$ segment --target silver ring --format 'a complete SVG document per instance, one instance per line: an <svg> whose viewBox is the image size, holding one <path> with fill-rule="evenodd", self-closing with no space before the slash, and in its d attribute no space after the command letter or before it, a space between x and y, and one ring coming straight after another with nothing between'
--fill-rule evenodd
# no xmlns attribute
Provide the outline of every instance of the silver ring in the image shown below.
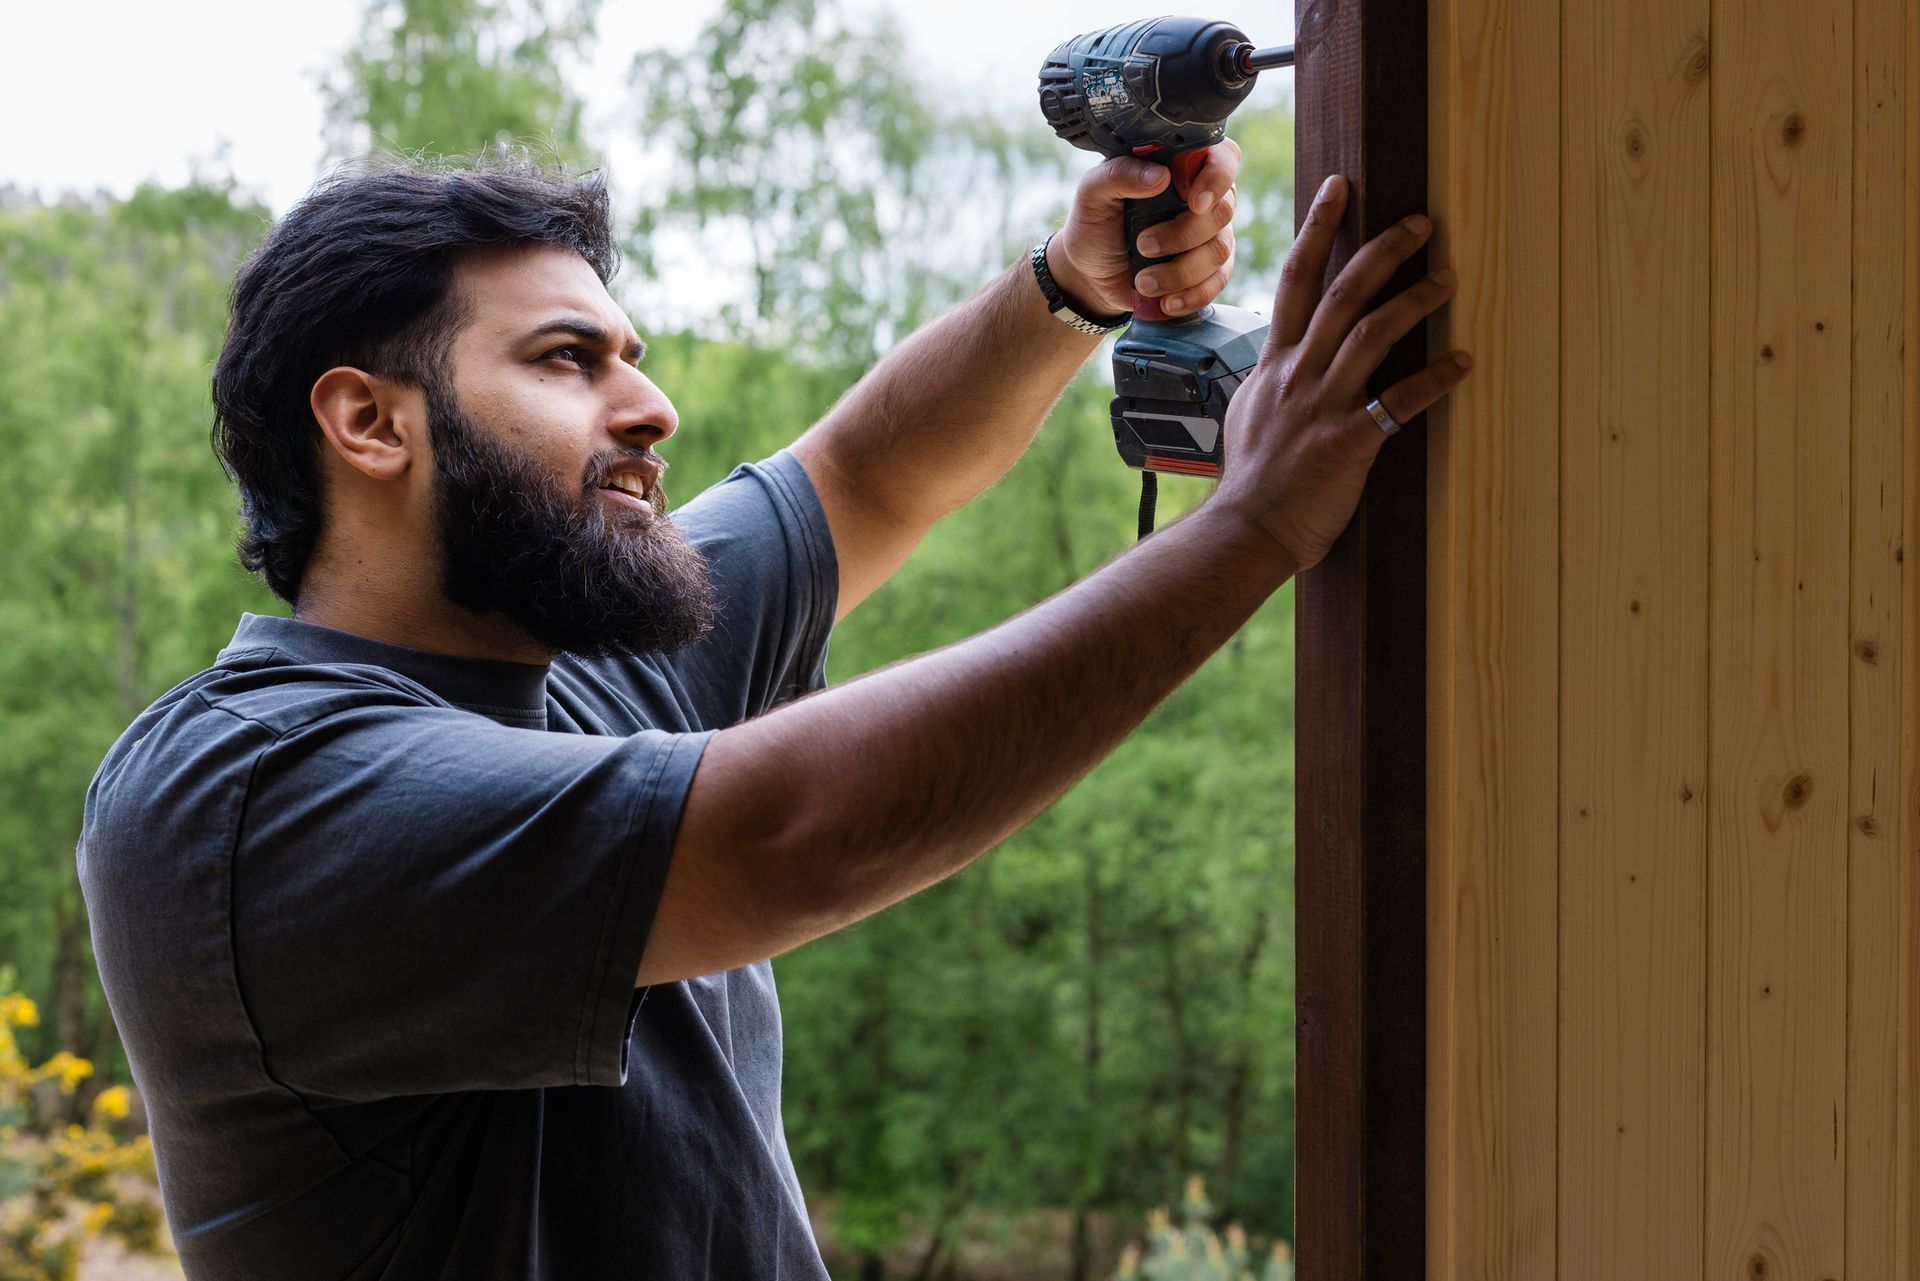
<svg viewBox="0 0 1920 1281"><path fill-rule="evenodd" d="M1388 437L1400 431L1402 427L1385 408L1379 399L1375 398L1366 405L1367 411Z"/></svg>

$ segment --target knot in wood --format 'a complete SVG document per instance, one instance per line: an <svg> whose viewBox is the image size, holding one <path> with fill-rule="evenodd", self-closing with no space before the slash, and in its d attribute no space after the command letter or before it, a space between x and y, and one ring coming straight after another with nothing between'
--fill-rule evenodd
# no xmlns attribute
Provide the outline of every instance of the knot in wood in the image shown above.
<svg viewBox="0 0 1920 1281"><path fill-rule="evenodd" d="M1811 792L1811 776L1803 772L1789 780L1783 792L1783 799L1788 809L1800 809L1808 802Z"/></svg>
<svg viewBox="0 0 1920 1281"><path fill-rule="evenodd" d="M1706 78L1710 70L1710 44L1706 36L1696 36L1693 46L1683 60L1682 73L1684 82L1690 86L1700 83Z"/></svg>
<svg viewBox="0 0 1920 1281"><path fill-rule="evenodd" d="M1781 145L1788 148L1798 147L1803 142L1808 128L1806 118L1802 112L1794 111L1787 116L1782 123L1780 134Z"/></svg>

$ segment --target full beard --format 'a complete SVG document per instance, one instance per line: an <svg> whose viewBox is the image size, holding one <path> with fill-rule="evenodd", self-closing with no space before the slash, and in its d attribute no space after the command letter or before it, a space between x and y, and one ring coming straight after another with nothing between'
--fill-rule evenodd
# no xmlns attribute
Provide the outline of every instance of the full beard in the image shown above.
<svg viewBox="0 0 1920 1281"><path fill-rule="evenodd" d="M546 649L590 658L676 652L709 633L716 615L710 571L705 558L665 516L665 494L655 486L652 512L614 504L598 495L599 474L572 496L531 458L490 435L463 414L443 387L426 387L436 480L436 516L443 560L443 592L450 602L475 612L503 614Z"/></svg>

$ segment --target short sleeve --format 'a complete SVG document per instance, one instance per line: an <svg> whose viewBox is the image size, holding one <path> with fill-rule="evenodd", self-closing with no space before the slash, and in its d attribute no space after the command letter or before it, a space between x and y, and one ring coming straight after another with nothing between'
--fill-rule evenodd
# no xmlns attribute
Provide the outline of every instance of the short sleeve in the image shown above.
<svg viewBox="0 0 1920 1281"><path fill-rule="evenodd" d="M789 451L783 451L760 463L743 465L692 501L673 518L711 565L718 614L715 628L704 640L666 659L695 705L703 725L720 729L823 686L827 646L837 602L838 569L824 510L801 464Z"/></svg>
<svg viewBox="0 0 1920 1281"><path fill-rule="evenodd" d="M279 735L254 764L236 834L232 874L232 936L240 994L259 1036L267 1069L279 1082L312 1096L348 1102L410 1094L623 1083L639 963L664 879L686 792L708 735L648 731L620 739L512 728L444 706L384 704L345 709Z"/></svg>

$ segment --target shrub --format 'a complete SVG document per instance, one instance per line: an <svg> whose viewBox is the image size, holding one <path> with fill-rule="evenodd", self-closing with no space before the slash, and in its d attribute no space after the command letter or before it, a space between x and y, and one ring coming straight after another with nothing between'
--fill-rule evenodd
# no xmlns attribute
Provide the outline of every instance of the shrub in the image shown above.
<svg viewBox="0 0 1920 1281"><path fill-rule="evenodd" d="M91 1062L63 1049L34 1067L19 1049L13 1030L38 1024L38 1008L23 993L0 996L0 1281L73 1281L86 1244L106 1233L138 1253L165 1253L169 1249L156 1194L157 1178L149 1136L127 1134L133 1099L126 1086L107 1087L93 1101L89 1123L47 1128L38 1122L33 1097L35 1087L51 1088L68 1097L95 1071Z"/></svg>
<svg viewBox="0 0 1920 1281"><path fill-rule="evenodd" d="M1289 1243L1277 1239L1261 1250L1238 1223L1228 1223L1220 1233L1209 1222L1214 1213L1200 1175L1188 1179L1181 1207L1182 1226L1174 1226L1167 1207L1159 1207L1150 1213L1144 1243L1131 1243L1124 1249L1115 1281L1292 1281L1293 1273Z"/></svg>

